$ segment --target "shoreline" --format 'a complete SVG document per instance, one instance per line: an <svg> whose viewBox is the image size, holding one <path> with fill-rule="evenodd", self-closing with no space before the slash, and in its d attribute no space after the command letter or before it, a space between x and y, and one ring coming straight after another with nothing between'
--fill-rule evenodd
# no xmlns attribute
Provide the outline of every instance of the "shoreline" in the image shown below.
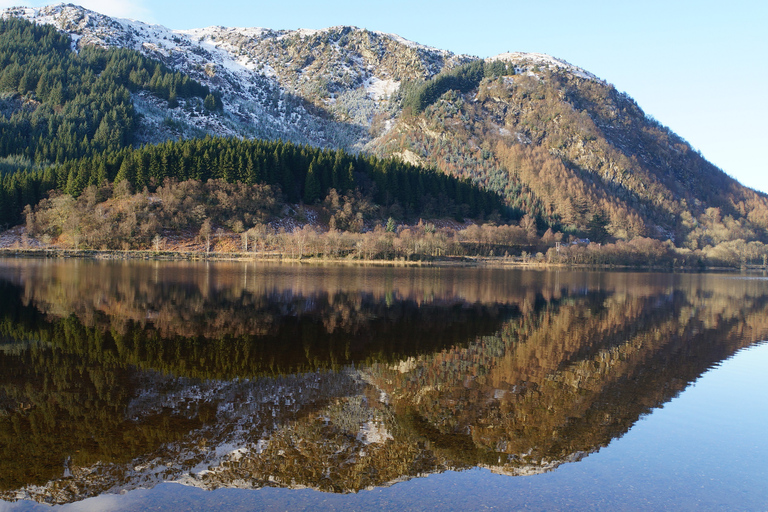
<svg viewBox="0 0 768 512"><path fill-rule="evenodd" d="M748 265L740 268L719 266L697 267L671 267L667 265L571 264L523 261L518 257L475 257L467 256L443 257L421 260L396 259L392 260L374 259L307 257L293 258L283 253L204 252L192 251L116 250L83 250L52 248L39 249L9 248L0 248L0 258L35 258L46 259L75 258L107 261L111 260L176 261L226 261L259 262L299 265L387 266L396 267L466 267L517 268L547 270L554 269L590 269L606 271L654 271L671 273L680 272L726 272L759 271L768 272L768 268L761 265Z"/></svg>

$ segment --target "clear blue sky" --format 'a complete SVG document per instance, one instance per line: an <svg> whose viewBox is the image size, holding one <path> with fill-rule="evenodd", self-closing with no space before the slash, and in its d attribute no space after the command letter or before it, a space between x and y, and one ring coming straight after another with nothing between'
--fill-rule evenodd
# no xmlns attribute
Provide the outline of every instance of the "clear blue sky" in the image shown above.
<svg viewBox="0 0 768 512"><path fill-rule="evenodd" d="M632 96L644 110L698 148L705 157L748 186L768 192L768 165L763 155L768 146L768 3L764 0L732 0L727 2L706 0L646 0L639 2L551 0L435 1L286 0L188 1L152 0L80 0L81 5L107 14L161 24L171 28L184 29L213 25L266 27L275 29L320 28L337 25L353 25L379 31L390 32L432 47L484 57L508 51L540 52L562 58L601 77ZM0 0L2 7L21 1ZM30 5L50 3L27 0Z"/></svg>

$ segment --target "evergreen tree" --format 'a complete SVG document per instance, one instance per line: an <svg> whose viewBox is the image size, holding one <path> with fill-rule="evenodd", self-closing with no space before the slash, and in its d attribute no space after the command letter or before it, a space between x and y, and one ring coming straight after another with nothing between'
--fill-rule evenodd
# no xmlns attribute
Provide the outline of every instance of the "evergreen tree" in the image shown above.
<svg viewBox="0 0 768 512"><path fill-rule="evenodd" d="M306 204L314 204L321 199L321 189L319 181L314 170L314 164L311 163L307 172L304 187L304 192L303 199Z"/></svg>
<svg viewBox="0 0 768 512"><path fill-rule="evenodd" d="M591 241L602 243L608 239L610 235L606 229L609 223L608 217L600 210L592 215L588 225L588 234Z"/></svg>
<svg viewBox="0 0 768 512"><path fill-rule="evenodd" d="M204 108L209 111L213 111L217 109L217 102L215 97L213 94L209 94L205 97L204 102Z"/></svg>

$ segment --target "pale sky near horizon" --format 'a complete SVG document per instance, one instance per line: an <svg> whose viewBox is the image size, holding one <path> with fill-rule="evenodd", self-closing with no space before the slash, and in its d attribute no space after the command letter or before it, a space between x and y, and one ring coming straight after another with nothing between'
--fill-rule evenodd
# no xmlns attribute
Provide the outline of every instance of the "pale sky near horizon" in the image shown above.
<svg viewBox="0 0 768 512"><path fill-rule="evenodd" d="M166 0L72 0L84 7L113 16L131 18L180 30L214 25L282 29L319 28L345 24L395 34L420 43L458 53L487 57L508 51L544 52L588 70L633 97L644 111L685 139L706 158L749 187L768 193L768 164L764 158L768 104L768 2L740 0L727 2L708 0L647 0L640 2L549 0L483 0L468 3L452 0L390 1L328 0L324 2L304 0L261 1L229 0L215 2L191 0L182 3ZM0 7L23 4L37 6L56 2L0 0Z"/></svg>

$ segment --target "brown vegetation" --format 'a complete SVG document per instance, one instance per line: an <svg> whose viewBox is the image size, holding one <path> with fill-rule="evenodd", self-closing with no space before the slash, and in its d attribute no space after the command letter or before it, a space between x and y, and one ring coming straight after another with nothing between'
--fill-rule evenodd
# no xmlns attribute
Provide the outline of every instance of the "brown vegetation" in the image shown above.
<svg viewBox="0 0 768 512"><path fill-rule="evenodd" d="M768 196L742 186L706 160L685 141L643 113L632 99L600 81L580 78L567 72L548 71L482 80L478 88L464 95L450 90L418 115L403 115L402 122L376 143L378 154L418 155L422 163L435 166L449 174L466 177L486 188L503 193L510 205L535 217L568 235L585 236L597 242L648 237L662 241L671 240L676 247L710 252L705 248L727 242L768 242Z"/></svg>

